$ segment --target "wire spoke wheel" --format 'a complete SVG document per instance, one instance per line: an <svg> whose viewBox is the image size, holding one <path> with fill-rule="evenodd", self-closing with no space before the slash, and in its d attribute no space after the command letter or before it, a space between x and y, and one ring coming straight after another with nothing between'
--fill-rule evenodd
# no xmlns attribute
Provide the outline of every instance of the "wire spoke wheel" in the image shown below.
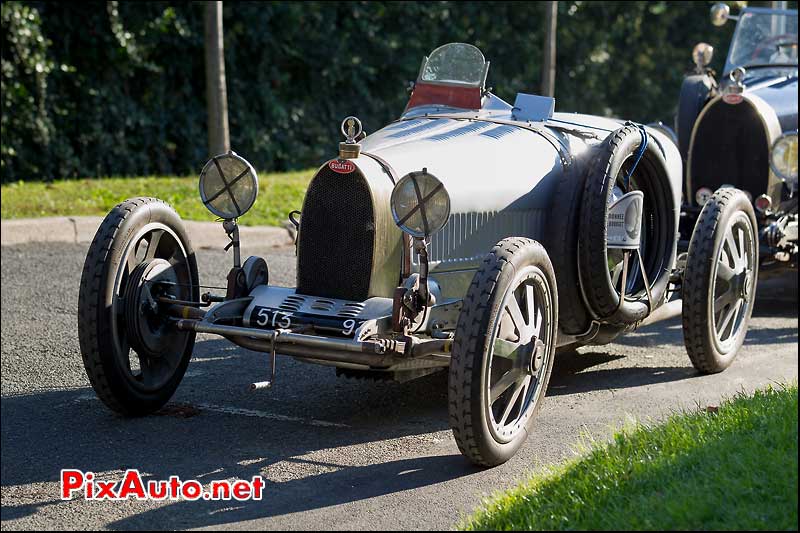
<svg viewBox="0 0 800 533"><path fill-rule="evenodd" d="M648 257L648 226L651 214L647 213L642 216L641 240L638 252L628 251L618 248L607 248L607 262L612 285L621 298L622 292L622 276L626 261L627 263L627 271L624 294L629 298L640 291L644 290L644 283L639 262L635 254L639 253L643 257ZM624 161L613 186L607 203L609 207L627 193L634 191L641 191L644 189L639 184L636 176L630 176L626 183L624 176L629 173L635 159L633 155L629 155Z"/></svg>
<svg viewBox="0 0 800 533"><path fill-rule="evenodd" d="M572 305L584 305L591 316L607 325L609 334L615 329L619 331L646 318L665 295L676 252L675 244L676 222L673 190L663 157L657 143L648 143L640 128L628 123L611 134L598 146L596 157L587 174L581 200L578 235L577 260L581 298ZM633 238L627 225L640 218L639 249L621 249L609 244L611 221L609 207L631 191L641 193L640 212L628 219L627 211L623 220L629 237ZM626 275L623 288L623 271Z"/></svg>

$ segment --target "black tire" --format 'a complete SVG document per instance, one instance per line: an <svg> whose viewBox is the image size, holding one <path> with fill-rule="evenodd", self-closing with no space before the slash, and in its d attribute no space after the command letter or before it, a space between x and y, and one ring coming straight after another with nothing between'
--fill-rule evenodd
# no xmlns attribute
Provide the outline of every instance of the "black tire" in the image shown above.
<svg viewBox="0 0 800 533"><path fill-rule="evenodd" d="M663 157L656 143L651 139L631 178L631 188L644 192L644 207L642 237L645 248L643 260L653 302L648 303L644 283L635 256L629 259L629 287L626 291L626 298L620 303L620 294L609 269L609 251L607 244L608 205L612 202L623 172L629 172L642 141L639 129L632 125L627 125L612 133L600 146L600 152L587 176L581 202L578 260L580 285L587 309L597 321L620 327L636 323L644 318L663 301L668 284L671 267L674 263L677 243L675 237L677 221L674 198Z"/></svg>
<svg viewBox="0 0 800 533"><path fill-rule="evenodd" d="M132 267L140 251L146 255L156 257L162 249L180 248L180 260L174 267L181 281L187 283L181 295L199 301L198 273L195 255L180 218L168 204L156 198L134 198L116 205L102 222L89 248L82 273L78 305L78 332L83 361L89 380L97 395L109 408L123 415L135 416L148 414L160 408L170 399L185 373L194 345L194 333L173 331L170 339L183 348L169 359L169 365L175 365L168 371L163 385L155 384L157 390L151 390L150 384L137 384L130 357L134 336L128 341L126 321L130 313L120 297L126 294L126 280L141 277L143 261ZM147 243L143 251L139 248L142 242ZM147 255L152 242L153 251ZM123 310L114 312L115 307ZM158 233L159 237L150 241Z"/></svg>
<svg viewBox="0 0 800 533"><path fill-rule="evenodd" d="M745 338L754 303L758 270L758 241L757 224L752 205L745 194L738 189L724 188L718 190L704 206L692 233L682 287L683 301L682 317L685 346L693 366L702 373L717 373L728 367L735 358ZM735 251L747 261L743 264L734 263L729 244L726 240L729 231ZM727 279L726 264L734 275Z"/></svg>
<svg viewBox="0 0 800 533"><path fill-rule="evenodd" d="M553 267L544 248L537 242L527 238L511 237L500 241L489 253L476 273L466 295L456 329L448 378L450 423L458 448L473 464L489 467L498 465L510 459L526 439L543 400L552 369L558 319L558 298ZM509 343L500 339L502 330L510 321L512 334L518 337L512 355L494 357L497 342ZM513 295L516 299L518 288L531 295L522 307L515 301L527 334L515 325L510 314L504 315ZM504 411L500 423L495 422L494 408ZM506 401L505 405L496 405L502 400ZM529 309L536 309L531 317ZM488 400L493 393L496 400Z"/></svg>

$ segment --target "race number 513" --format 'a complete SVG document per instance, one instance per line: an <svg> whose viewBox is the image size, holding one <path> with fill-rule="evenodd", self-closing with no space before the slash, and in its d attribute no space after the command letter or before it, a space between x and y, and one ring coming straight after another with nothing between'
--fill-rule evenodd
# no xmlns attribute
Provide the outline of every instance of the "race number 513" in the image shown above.
<svg viewBox="0 0 800 533"><path fill-rule="evenodd" d="M255 323L257 326L275 329L277 328L288 329L292 328L292 315L287 313L262 307L256 309L255 318ZM359 325L358 321L354 319L348 319L341 322L341 334L345 336L349 336L353 335Z"/></svg>
<svg viewBox="0 0 800 533"><path fill-rule="evenodd" d="M276 311L270 315L270 311L265 308L260 308L257 314L256 324L260 326L270 326L274 328L278 327L286 329L291 328L291 319L290 315Z"/></svg>

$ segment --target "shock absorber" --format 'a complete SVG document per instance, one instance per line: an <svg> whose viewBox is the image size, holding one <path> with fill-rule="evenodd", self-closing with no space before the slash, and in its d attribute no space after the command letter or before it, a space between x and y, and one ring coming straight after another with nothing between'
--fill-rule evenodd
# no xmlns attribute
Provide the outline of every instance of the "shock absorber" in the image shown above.
<svg viewBox="0 0 800 533"><path fill-rule="evenodd" d="M762 241L770 248L775 248L779 247L781 242L785 235L785 228L788 221L787 217L782 217L763 228L761 236Z"/></svg>

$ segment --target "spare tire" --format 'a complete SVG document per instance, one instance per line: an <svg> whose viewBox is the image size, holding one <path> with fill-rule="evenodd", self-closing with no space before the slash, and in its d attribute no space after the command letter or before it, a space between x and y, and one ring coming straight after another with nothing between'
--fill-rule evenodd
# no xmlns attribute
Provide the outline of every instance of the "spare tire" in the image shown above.
<svg viewBox="0 0 800 533"><path fill-rule="evenodd" d="M633 167L642 139L640 130L632 124L627 124L611 134L600 146L600 154L588 172L581 201L578 255L579 277L585 304L595 320L603 323L624 326L642 320L663 300L676 254L676 214L673 195L663 155L655 142L649 142L630 179L628 189L624 190L624 177ZM636 250L629 254L625 298L621 301L621 273L623 261L623 250L609 249L607 243L608 206L624 194L633 190L640 190L644 195L640 253L646 276L642 276ZM644 278L647 278L653 302L648 301Z"/></svg>

